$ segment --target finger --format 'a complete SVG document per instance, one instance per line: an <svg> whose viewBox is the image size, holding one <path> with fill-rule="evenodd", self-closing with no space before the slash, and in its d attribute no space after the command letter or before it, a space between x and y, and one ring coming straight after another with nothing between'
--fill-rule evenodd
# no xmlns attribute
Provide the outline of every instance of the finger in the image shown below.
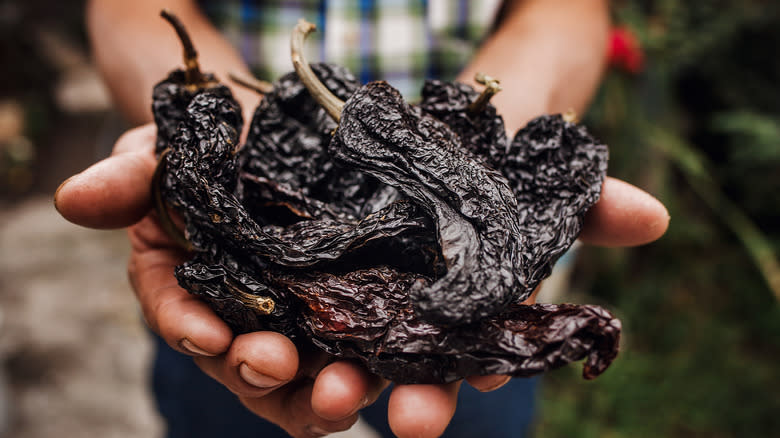
<svg viewBox="0 0 780 438"><path fill-rule="evenodd" d="M312 401L313 383L310 379L289 384L267 396L258 398L240 397L242 403L253 412L273 422L281 427L292 436L298 438L306 438L321 437L333 433L349 429L358 420L358 415L354 414L338 421L329 421L318 416L312 409Z"/></svg>
<svg viewBox="0 0 780 438"><path fill-rule="evenodd" d="M125 227L138 221L151 209L150 185L156 164L154 153L155 128L152 124L126 132L117 142L113 155L97 163L62 183L55 194L54 199L55 207L65 219L83 226L100 229Z"/></svg>
<svg viewBox="0 0 780 438"><path fill-rule="evenodd" d="M389 383L382 379L368 372L366 368L356 363L348 361L337 361L324 368L317 377L314 383L312 397L312 409L318 416L327 420L337 421L351 416L364 407L375 401L383 390Z"/></svg>
<svg viewBox="0 0 780 438"><path fill-rule="evenodd" d="M487 375L483 376L471 376L466 378L466 381L474 388L481 392L487 392L495 390L503 386L511 380L511 376L501 375Z"/></svg>
<svg viewBox="0 0 780 438"><path fill-rule="evenodd" d="M579 238L587 243L603 246L633 246L648 243L661 237L668 227L669 215L662 203L646 192L626 182L613 178L608 177L603 186L600 199L586 214L584 227Z"/></svg>
<svg viewBox="0 0 780 438"><path fill-rule="evenodd" d="M186 354L213 356L226 351L230 345L232 334L230 329L205 303L181 288L173 274L174 267L180 260L163 251L149 252L142 257L132 255L129 270L144 317L151 329L159 335L173 348Z"/></svg>
<svg viewBox="0 0 780 438"><path fill-rule="evenodd" d="M262 397L295 378L299 365L298 356L295 345L288 338L281 334L273 332L255 332L237 336L224 356L196 358L196 362L204 372L224 385L237 395L244 397Z"/></svg>
<svg viewBox="0 0 780 438"><path fill-rule="evenodd" d="M438 437L443 433L453 416L456 408L458 391L461 381L439 385L399 385L394 388L390 396L388 410L388 422L393 433L400 438L411 437L421 438Z"/></svg>
<svg viewBox="0 0 780 438"><path fill-rule="evenodd" d="M128 276L139 301L144 318L152 330L158 334L173 348L186 354L213 356L227 351L232 339L232 331L205 303L179 286L174 274L174 268L186 260L186 254L172 249L149 246L155 240L145 234L159 235L161 231L151 223L151 219L146 218L129 231L133 248L128 266Z"/></svg>

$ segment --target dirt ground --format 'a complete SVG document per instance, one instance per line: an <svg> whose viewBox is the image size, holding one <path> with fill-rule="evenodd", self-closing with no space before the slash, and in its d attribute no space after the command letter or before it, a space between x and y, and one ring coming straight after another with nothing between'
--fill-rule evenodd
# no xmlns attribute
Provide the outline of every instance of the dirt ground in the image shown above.
<svg viewBox="0 0 780 438"><path fill-rule="evenodd" d="M79 437L153 437L162 435L162 428L145 386L151 345L143 326L132 294L126 280L125 262L127 249L123 232L86 230L68 223L59 217L48 197L37 197L5 210L0 216L0 354L8 383L10 428L4 436L18 438Z"/></svg>

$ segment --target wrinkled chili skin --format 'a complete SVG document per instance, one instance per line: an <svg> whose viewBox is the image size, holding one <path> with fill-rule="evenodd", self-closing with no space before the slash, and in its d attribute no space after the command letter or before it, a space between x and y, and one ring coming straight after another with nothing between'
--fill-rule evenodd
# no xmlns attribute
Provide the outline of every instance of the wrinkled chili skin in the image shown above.
<svg viewBox="0 0 780 438"><path fill-rule="evenodd" d="M238 333L272 329L296 341L305 339L336 357L359 359L371 372L399 384L451 382L472 375L506 374L516 377L529 377L585 358L583 376L590 380L602 373L616 357L621 323L601 307L593 306L539 304L530 306L513 304L496 316L468 325L446 328L417 319L407 292L414 282L431 283L431 279L423 275L406 273L386 267L377 267L338 274L321 272L297 273L281 271L269 266L260 273L245 270L246 264L227 257L205 263L197 258L176 269L183 287L202 297ZM261 316L247 309L231 291L237 288L246 293L273 297L278 305L270 316Z"/></svg>
<svg viewBox="0 0 780 438"><path fill-rule="evenodd" d="M175 136L180 123L185 119L187 108L196 95L207 91L216 95L226 97L232 94L226 86L219 84L213 74L201 74L201 84L187 84L186 79L186 72L182 70L173 70L167 78L155 85L153 90L152 107L153 118L157 128L156 151L157 156L164 151ZM239 133L242 126L237 126Z"/></svg>
<svg viewBox="0 0 780 438"><path fill-rule="evenodd" d="M529 286L534 287L550 274L555 263L572 245L582 229L585 213L598 201L606 175L608 159L608 148L590 135L584 127L564 120L561 115L544 115L531 121L517 133L511 144L502 168L516 196L521 217L521 232L528 238L523 267Z"/></svg>
<svg viewBox="0 0 780 438"><path fill-rule="evenodd" d="M237 146L242 122L241 108L226 88L221 87L197 93L188 106L174 137L167 145L168 152L164 158L165 170L161 190L169 206L183 215L186 226L186 234L195 249L204 250L213 246L219 234L215 225L223 221L220 199L234 187L237 179L234 152Z"/></svg>
<svg viewBox="0 0 780 438"><path fill-rule="evenodd" d="M309 215L308 220L290 224L286 227L258 222L236 196L238 171L236 154L241 116L240 108L225 87L215 87L197 94L190 103L174 137L166 146L170 151L165 158L165 174L163 180L163 193L168 204L185 217L186 235L196 250L205 251L217 244L243 255L257 254L283 266L307 266L334 261L346 252L363 246L374 239L394 236L427 228L430 221L415 206L408 203L392 203L365 217L356 219L333 213L333 204L323 205L294 192L283 202L285 207L298 214ZM244 174L245 183L252 176Z"/></svg>
<svg viewBox="0 0 780 438"><path fill-rule="evenodd" d="M434 219L443 257L447 266L447 273L429 286L414 285L410 291L415 308L423 319L446 325L466 324L496 314L511 302L525 300L533 291L526 284L521 267L524 237L519 231L518 210L515 198L505 178L498 172L489 168L461 145L459 139L446 124L404 101L399 92L384 82L373 82L359 89L346 102L339 127L329 147L334 158L374 176L381 181L396 188L426 211Z"/></svg>
<svg viewBox="0 0 780 438"><path fill-rule="evenodd" d="M337 125L311 96L293 71L279 79L272 92L266 95L255 111L246 144L240 154L242 172L257 177L266 178L291 189L300 191L302 195L325 202L349 217L357 218L386 206L379 200L372 203L370 197L380 191L380 183L366 174L338 165L328 153L327 147ZM342 67L330 64L312 64L312 70L334 95L345 100L359 88L359 82L349 71Z"/></svg>
<svg viewBox="0 0 780 438"><path fill-rule="evenodd" d="M521 217L521 231L527 238L527 261L523 266L528 287L533 289L545 278L549 276L556 261L574 243L582 228L585 213L598 201L601 187L606 176L608 148L592 137L584 127L564 120L561 115L546 115L535 118L519 131L511 141L505 137L503 120L489 104L478 115L468 112L469 103L475 100L478 94L470 85L430 80L423 86L421 108L448 124L460 137L467 148L484 159L488 165L500 171L507 179L518 201L518 210Z"/></svg>
<svg viewBox="0 0 780 438"><path fill-rule="evenodd" d="M595 306L551 305L519 306L579 232L584 212L597 200L606 164L606 151L581 128L564 122L558 115L538 118L509 142L495 128L501 121L489 105L483 114L467 114L468 99L477 93L463 85L437 84L421 106L409 106L385 83L358 88L338 68L317 67L318 75L329 76L349 99L339 128L314 109L303 114L295 107L316 108L294 75L287 75L254 115L249 142L236 155L242 112L231 96L209 88L192 96L180 116L174 133L167 141L163 185L166 201L184 216L188 238L195 248L193 259L175 269L181 286L204 299L236 334L268 329L284 334L300 345L311 343L334 356L358 359L372 372L398 383L443 383L474 375L501 374L529 376L585 358L583 376L591 379L605 370L617 353L620 324L611 314ZM272 298L275 309L267 316L246 305L251 297ZM457 95L449 107L436 99Z"/></svg>
<svg viewBox="0 0 780 438"><path fill-rule="evenodd" d="M420 108L448 125L453 131L459 135L462 145L478 157L482 157L490 167L500 170L507 155L508 143L505 127L502 117L498 115L494 106L490 103L481 111L476 114L469 112L469 105L476 100L479 94L469 85L457 82L448 82L437 80L428 80L424 83L421 93Z"/></svg>
<svg viewBox="0 0 780 438"><path fill-rule="evenodd" d="M497 315L471 324L454 327L443 327L420 320L416 315L407 292L413 283L432 281L424 276L398 272L388 268L379 267L340 275L320 273L280 277L272 280L297 296L302 301L303 327L314 344L335 356L360 359L371 372L397 383L436 383L451 382L472 375L504 374L516 377L526 377L554 369L574 361L585 359L583 376L589 380L602 373L616 357L621 323L608 312L597 306L539 304L530 306L513 304Z"/></svg>
<svg viewBox="0 0 780 438"><path fill-rule="evenodd" d="M193 259L176 268L175 273L180 285L187 290L207 302L217 315L229 325L235 334L269 330L281 333L295 341L304 336L300 322L301 315L299 302L285 290L273 287L267 280L268 271L273 268L259 258L238 258L226 252L216 251L196 254ZM270 315L260 314L241 300L240 294L268 297L274 299L274 309Z"/></svg>

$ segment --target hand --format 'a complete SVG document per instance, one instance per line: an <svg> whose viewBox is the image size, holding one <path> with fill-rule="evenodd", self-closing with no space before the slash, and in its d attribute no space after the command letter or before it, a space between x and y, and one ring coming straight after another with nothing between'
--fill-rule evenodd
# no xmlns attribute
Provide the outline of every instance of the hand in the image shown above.
<svg viewBox="0 0 780 438"><path fill-rule="evenodd" d="M374 402L388 383L368 372L364 367L349 361L338 361L325 365L327 359L321 354L300 354L289 338L274 332L256 332L233 337L231 330L207 305L178 286L172 269L187 259L187 255L162 231L152 207L149 188L156 163L154 155L155 126L147 125L127 132L117 142L112 156L63 182L55 195L55 205L63 217L77 224L98 229L127 227L132 249L129 265L129 277L148 325L177 351L192 356L202 370L234 392L251 411L277 424L296 437L320 436L327 433L348 429L357 420L357 410ZM609 246L625 246L641 244L657 239L666 229L669 217L663 206L648 194L622 181L608 178L604 186L601 199L588 214L581 238L585 242ZM440 385L396 385L390 397L388 419L391 427L397 436L436 437L443 432L454 413L460 382ZM507 376L482 376L466 379L470 384L483 391L496 389L508 381Z"/></svg>

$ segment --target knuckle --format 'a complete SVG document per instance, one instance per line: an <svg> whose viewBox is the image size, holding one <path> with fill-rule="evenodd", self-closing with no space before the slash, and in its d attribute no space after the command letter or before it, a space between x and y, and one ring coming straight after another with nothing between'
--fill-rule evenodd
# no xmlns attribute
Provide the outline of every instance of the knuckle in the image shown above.
<svg viewBox="0 0 780 438"><path fill-rule="evenodd" d="M258 398L265 397L277 388L266 388L262 389L254 387L242 382L233 383L225 379L221 381L231 392L240 398L246 399L247 398Z"/></svg>
<svg viewBox="0 0 780 438"><path fill-rule="evenodd" d="M181 327L181 323L180 313L177 309L182 301L181 297L176 296L168 297L151 300L151 303L145 305L144 300L141 302L145 317L149 320L154 321L154 327L157 333L171 345L178 343L181 339L186 337L186 331ZM161 295L164 290L174 286L165 286L155 291L150 295L154 296Z"/></svg>
<svg viewBox="0 0 780 438"><path fill-rule="evenodd" d="M112 153L114 155L135 151L137 151L149 143L152 142L155 137L155 125L151 123L125 131L116 141Z"/></svg>
<svg viewBox="0 0 780 438"><path fill-rule="evenodd" d="M138 287L139 289L138 280L138 274L139 274L137 258L135 254L131 254L127 266L127 277L132 289L136 296L138 296Z"/></svg>

